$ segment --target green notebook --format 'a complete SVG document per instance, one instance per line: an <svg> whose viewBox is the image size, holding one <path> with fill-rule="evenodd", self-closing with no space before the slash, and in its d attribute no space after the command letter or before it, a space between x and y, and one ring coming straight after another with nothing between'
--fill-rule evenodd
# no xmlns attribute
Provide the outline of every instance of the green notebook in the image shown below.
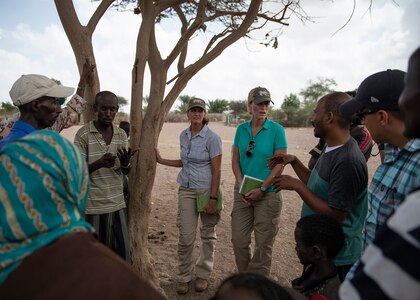
<svg viewBox="0 0 420 300"><path fill-rule="evenodd" d="M257 178L246 175L243 178L241 185L239 189L239 193L243 195L247 194L248 193L252 190L258 188L260 188L264 182L264 181Z"/></svg>
<svg viewBox="0 0 420 300"><path fill-rule="evenodd" d="M204 194L202 195L198 195L197 198L197 211L199 212L203 212L205 207L209 201L210 199L210 195L206 195ZM223 207L222 199L222 195L219 193L217 201L216 206L217 211L221 211Z"/></svg>

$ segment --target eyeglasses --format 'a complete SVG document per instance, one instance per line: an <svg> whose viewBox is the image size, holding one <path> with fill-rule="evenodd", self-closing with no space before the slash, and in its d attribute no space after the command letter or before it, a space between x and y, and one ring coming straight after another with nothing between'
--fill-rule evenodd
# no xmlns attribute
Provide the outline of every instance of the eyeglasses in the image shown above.
<svg viewBox="0 0 420 300"><path fill-rule="evenodd" d="M369 110L371 109L357 113L357 117L358 117L363 120L368 115L373 114L379 111L377 110Z"/></svg>
<svg viewBox="0 0 420 300"><path fill-rule="evenodd" d="M251 140L248 145L246 152L246 154L248 157L252 156L252 152L255 146L255 141Z"/></svg>

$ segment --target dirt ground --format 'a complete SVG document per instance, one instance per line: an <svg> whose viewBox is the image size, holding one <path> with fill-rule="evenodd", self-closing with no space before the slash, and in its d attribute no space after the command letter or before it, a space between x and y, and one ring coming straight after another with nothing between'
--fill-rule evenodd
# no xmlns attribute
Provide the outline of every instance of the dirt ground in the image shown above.
<svg viewBox="0 0 420 300"><path fill-rule="evenodd" d="M154 260L155 269L161 281L161 285L169 299L209 299L214 293L218 285L223 279L236 271L233 250L231 244L230 215L232 209L234 177L231 168L231 150L236 128L226 126L222 123L212 123L208 125L221 136L223 144L222 173L224 196L224 208L220 222L217 228L217 241L215 254L214 271L210 279L209 289L202 293L195 292L191 281L189 294L179 296L176 292L177 252L178 230L175 223L177 208L177 186L176 179L179 169L158 165L156 178L152 193L152 208L149 235L149 248ZM282 191L283 203L278 234L274 245L271 276L275 280L284 285L289 286L292 279L299 275L301 267L294 250L295 245L293 235L295 224L299 218L302 201L295 192L287 191ZM287 128L288 152L297 155L304 163L308 162L310 149L316 144L317 140L313 135L313 128ZM171 159L179 159L179 135L182 130L187 127L188 123L165 123L161 132L158 146L163 157ZM371 158L368 163L370 178L380 162L379 156ZM72 140L78 126L64 130L63 135ZM194 259L198 258L199 242L198 234L195 245ZM291 167L287 165L284 174L295 175ZM377 152L376 146L373 152Z"/></svg>

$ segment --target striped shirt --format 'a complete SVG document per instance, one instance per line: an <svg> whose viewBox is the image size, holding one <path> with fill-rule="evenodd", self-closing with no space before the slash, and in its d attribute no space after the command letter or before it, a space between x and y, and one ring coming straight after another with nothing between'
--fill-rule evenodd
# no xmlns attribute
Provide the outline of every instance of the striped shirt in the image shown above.
<svg viewBox="0 0 420 300"><path fill-rule="evenodd" d="M180 135L181 158L183 166L178 176L177 181L182 187L193 189L210 189L212 176L211 163L212 158L222 155L222 144L220 136L212 130L206 125L205 125L199 133L192 138L190 128L185 129Z"/></svg>
<svg viewBox="0 0 420 300"><path fill-rule="evenodd" d="M346 280L342 285L339 292L341 300L372 299L385 299L412 300L420 298L420 189L407 197L403 204L399 207L395 213L379 231L373 242L366 250L359 265L356 270L354 276L351 280Z"/></svg>
<svg viewBox="0 0 420 300"><path fill-rule="evenodd" d="M110 168L101 168L95 171L90 174L90 188L89 197L86 205L85 214L103 214L116 211L126 207L123 191L123 178L118 157L117 156L114 167ZM105 141L94 125L93 120L78 130L76 134L74 144L79 147L88 164L95 162L105 154L110 153L116 156L119 148L128 148L128 142L126 134L123 130L113 124L113 136L110 144L106 145Z"/></svg>

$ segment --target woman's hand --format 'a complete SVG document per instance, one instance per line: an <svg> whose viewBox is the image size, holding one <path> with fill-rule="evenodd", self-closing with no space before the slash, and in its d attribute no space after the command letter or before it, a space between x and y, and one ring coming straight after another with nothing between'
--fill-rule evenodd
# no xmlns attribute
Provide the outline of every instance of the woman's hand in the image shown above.
<svg viewBox="0 0 420 300"><path fill-rule="evenodd" d="M243 196L243 198L247 203L251 204L251 202L259 200L263 195L265 193L259 188L257 188L252 190Z"/></svg>
<svg viewBox="0 0 420 300"><path fill-rule="evenodd" d="M210 199L206 206L204 208L204 213L209 214L215 214L217 211L217 200L213 199Z"/></svg>
<svg viewBox="0 0 420 300"><path fill-rule="evenodd" d="M155 147L155 152L156 160L159 164L160 162L161 164L162 158L158 149L156 148Z"/></svg>

